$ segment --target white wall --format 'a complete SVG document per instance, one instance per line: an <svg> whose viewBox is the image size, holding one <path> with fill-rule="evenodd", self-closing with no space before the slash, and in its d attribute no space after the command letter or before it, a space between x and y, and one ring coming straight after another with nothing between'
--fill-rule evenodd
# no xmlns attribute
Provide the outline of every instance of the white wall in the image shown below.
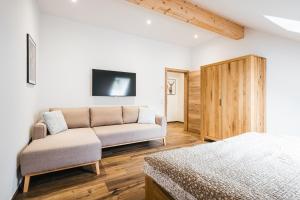
<svg viewBox="0 0 300 200"><path fill-rule="evenodd" d="M0 169L0 199L5 200L10 199L16 190L18 183L17 167L18 167L18 154L29 141L30 132L30 128L33 123L35 114L37 110L36 106L37 86L33 87L26 83L26 33L30 33L39 46L38 29L38 17L39 13L37 5L34 0L0 0L0 50L1 70L0 75L1 101L0 108L1 112L0 119L1 123L0 130L1 137L0 144L0 158L1 162Z"/></svg>
<svg viewBox="0 0 300 200"><path fill-rule="evenodd" d="M198 68L201 65L249 54L256 54L267 58L267 131L272 133L293 134L300 134L300 92L299 88L300 84L300 43L298 42L267 34L247 29L245 39L237 41L221 38L214 39L192 50L192 65L194 69Z"/></svg>
<svg viewBox="0 0 300 200"><path fill-rule="evenodd" d="M44 109L55 106L66 106L70 107L74 106L95 105L126 104L147 105L151 106L159 112L163 114L164 100L164 67L169 66L190 66L190 49L135 36L106 29L78 23L61 18L43 15L41 19L41 31L40 35L41 45L41 66L40 75L41 89L39 95L40 108ZM91 68L125 71L137 73L137 97L91 97Z"/></svg>
<svg viewBox="0 0 300 200"><path fill-rule="evenodd" d="M167 76L169 80L170 79L175 79L176 81L176 94L174 95L167 95L168 102L167 105L167 121L170 122L178 121L179 122L184 122L184 74L182 73L178 73L168 72Z"/></svg>

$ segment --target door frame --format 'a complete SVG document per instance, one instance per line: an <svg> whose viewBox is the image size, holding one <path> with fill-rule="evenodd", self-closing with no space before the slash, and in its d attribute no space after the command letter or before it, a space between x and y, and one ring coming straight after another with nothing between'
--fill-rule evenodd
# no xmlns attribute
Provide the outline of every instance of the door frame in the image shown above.
<svg viewBox="0 0 300 200"><path fill-rule="evenodd" d="M180 69L176 68L169 67L165 67L165 106L165 116L167 120L167 98L167 76L168 72L179 73L183 73L184 75L184 131L187 131L188 129L188 88L189 70Z"/></svg>

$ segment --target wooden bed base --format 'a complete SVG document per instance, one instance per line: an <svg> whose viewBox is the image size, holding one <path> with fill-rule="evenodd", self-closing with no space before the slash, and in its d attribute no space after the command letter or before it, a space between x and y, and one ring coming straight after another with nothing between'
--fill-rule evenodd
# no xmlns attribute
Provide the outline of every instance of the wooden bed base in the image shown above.
<svg viewBox="0 0 300 200"><path fill-rule="evenodd" d="M174 200L168 192L166 191L160 186L150 177L146 175L145 178L145 200Z"/></svg>
<svg viewBox="0 0 300 200"><path fill-rule="evenodd" d="M54 170L51 170L38 173L27 175L24 176L24 180L23 191L25 193L27 193L29 188L30 178L33 176L44 174L52 172L54 172L62 170L69 169L73 168L86 166L90 165L94 166L94 170L97 175L100 175L100 171L99 162L101 161L95 161L97 162L88 163L77 165L72 166L58 169Z"/></svg>

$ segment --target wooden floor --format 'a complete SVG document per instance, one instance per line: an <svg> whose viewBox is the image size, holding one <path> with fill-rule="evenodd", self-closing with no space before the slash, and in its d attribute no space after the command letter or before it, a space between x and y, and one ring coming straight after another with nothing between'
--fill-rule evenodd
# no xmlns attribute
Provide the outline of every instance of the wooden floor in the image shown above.
<svg viewBox="0 0 300 200"><path fill-rule="evenodd" d="M32 177L28 194L23 194L20 190L14 199L34 199L43 200L41 199L53 200L64 199L62 200L85 199L130 199L135 200L144 199L144 184L143 163L143 159L145 155L164 150L199 144L201 143L199 135L191 133L184 132L182 123L172 123L168 125L167 146L163 146L161 141L157 141L147 142L106 149L103 152L103 158L101 161L101 175L97 176L88 168L78 168Z"/></svg>

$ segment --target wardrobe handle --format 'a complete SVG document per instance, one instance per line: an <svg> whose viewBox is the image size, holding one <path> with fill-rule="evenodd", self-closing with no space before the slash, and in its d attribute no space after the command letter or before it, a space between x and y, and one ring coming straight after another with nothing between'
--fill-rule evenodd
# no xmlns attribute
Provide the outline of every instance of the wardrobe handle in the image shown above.
<svg viewBox="0 0 300 200"><path fill-rule="evenodd" d="M222 99L220 99L219 102L220 106L222 106Z"/></svg>

